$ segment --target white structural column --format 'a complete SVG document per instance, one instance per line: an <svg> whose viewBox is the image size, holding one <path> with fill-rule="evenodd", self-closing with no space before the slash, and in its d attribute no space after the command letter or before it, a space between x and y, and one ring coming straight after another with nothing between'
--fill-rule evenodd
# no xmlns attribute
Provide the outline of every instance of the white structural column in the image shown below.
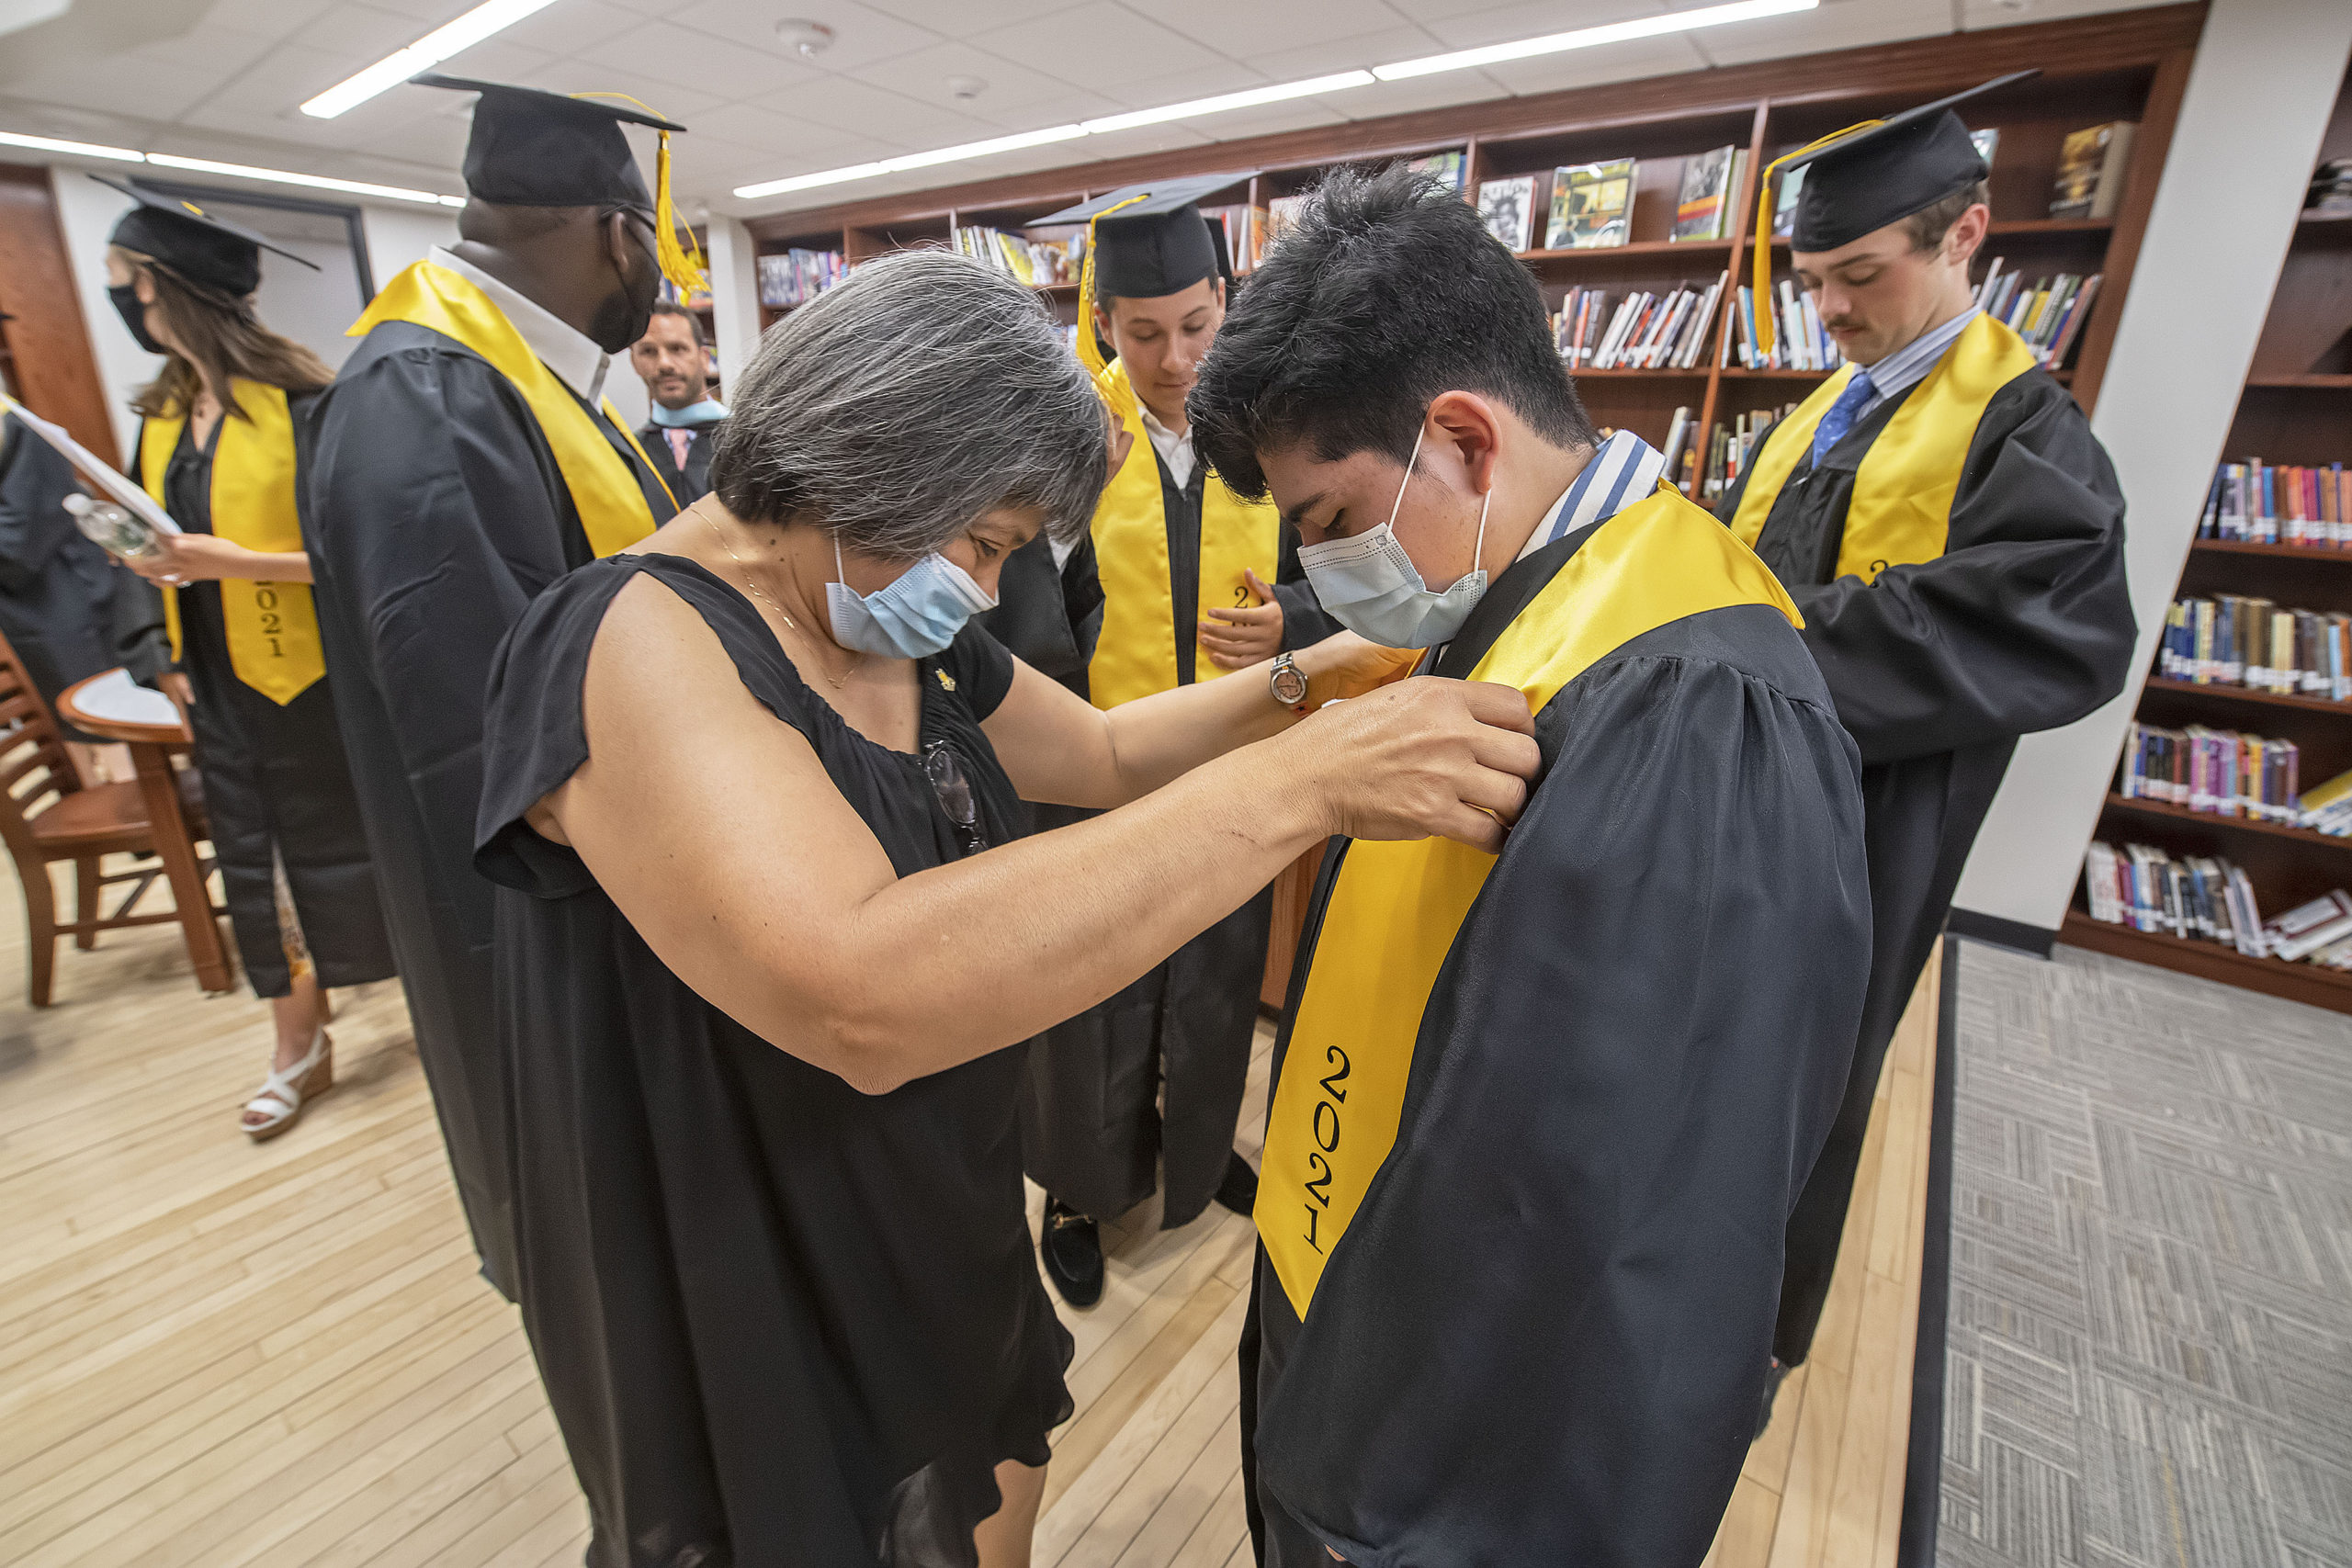
<svg viewBox="0 0 2352 1568"><path fill-rule="evenodd" d="M2111 456L2127 502L2131 592L2139 630L2135 672L2121 696L2074 725L2023 739L1964 870L1954 903L1961 908L2052 931L2061 924L2194 532L2254 352L2352 46L2352 4L2343 0L2212 0L2092 424Z"/></svg>
<svg viewBox="0 0 2352 1568"><path fill-rule="evenodd" d="M706 245L712 285L716 346L720 369L722 394L735 386L756 348L761 335L755 243L741 220L715 213L707 220Z"/></svg>

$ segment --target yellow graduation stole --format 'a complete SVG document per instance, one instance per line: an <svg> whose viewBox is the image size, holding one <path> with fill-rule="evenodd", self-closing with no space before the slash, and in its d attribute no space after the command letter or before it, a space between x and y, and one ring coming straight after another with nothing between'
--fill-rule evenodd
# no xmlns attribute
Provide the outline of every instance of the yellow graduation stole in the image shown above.
<svg viewBox="0 0 2352 1568"><path fill-rule="evenodd" d="M1994 395L2039 363L2017 333L1989 315L1980 315L1962 331L1935 367L1899 408L1862 458L1848 512L1835 575L1860 577L1866 583L1891 566L1939 558L1945 549L1951 510L1973 434ZM1742 543L1753 547L1786 480L1811 449L1815 431L1855 371L1849 364L1826 381L1770 434L1731 525Z"/></svg>
<svg viewBox="0 0 2352 1568"><path fill-rule="evenodd" d="M540 361L500 308L477 285L456 272L426 261L410 265L379 295L345 335L361 336L381 321L399 321L424 326L458 342L487 361L514 385L532 412L555 457L594 555L605 558L646 537L657 525L635 476L562 381ZM635 437L605 400L601 411L668 493Z"/></svg>
<svg viewBox="0 0 2352 1568"><path fill-rule="evenodd" d="M290 553L304 550L296 501L296 458L288 398L283 389L239 378L232 383L232 395L243 418L223 412L211 467L210 495L212 532L256 552ZM232 667L240 681L283 706L322 677L324 666L311 589L308 583L222 580L218 583ZM143 422L138 449L142 488L160 503L164 502L166 471L187 419L184 411ZM175 588L163 588L168 636L175 660L183 656L183 634Z"/></svg>
<svg viewBox="0 0 2352 1568"><path fill-rule="evenodd" d="M1104 371L1107 399L1131 439L1127 455L1100 498L1091 526L1105 602L1100 637L1089 671L1089 693L1096 706L1106 709L1177 685L1175 615L1159 468L1122 364ZM1204 480L1197 608L1187 607L1196 620L1210 608L1246 608L1253 603L1244 570L1255 570L1261 581L1272 582L1278 565L1280 513L1271 503L1244 502L1212 471ZM1205 681L1227 673L1201 654L1196 657L1195 680Z"/></svg>
<svg viewBox="0 0 2352 1568"><path fill-rule="evenodd" d="M1255 1217L1261 1237L1295 1311L1305 1318L1328 1258L1342 1238L1396 1141L1417 1042L1433 987L1496 858L1448 840L1350 842L1326 900L1271 1105ZM1663 483L1656 493L1602 523L1492 644L1468 678L1519 687L1536 712L1596 660L1650 629L1713 609L1767 604L1801 626L1794 604L1767 567L1707 513Z"/></svg>

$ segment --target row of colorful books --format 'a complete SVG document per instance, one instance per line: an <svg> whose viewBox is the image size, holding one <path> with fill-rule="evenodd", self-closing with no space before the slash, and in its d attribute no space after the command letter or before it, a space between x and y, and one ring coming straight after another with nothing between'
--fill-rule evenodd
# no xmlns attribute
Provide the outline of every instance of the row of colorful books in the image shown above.
<svg viewBox="0 0 2352 1568"><path fill-rule="evenodd" d="M2099 289L2103 276L2062 274L2024 284L2021 274L2005 271L2005 259L1996 257L1976 294L1976 301L1986 312L2008 325L2022 337L2046 368L2060 369L2075 347Z"/></svg>
<svg viewBox="0 0 2352 1568"><path fill-rule="evenodd" d="M1708 332L1728 277L1727 272L1704 291L1685 286L1663 294L1640 289L1626 296L1611 310L1608 291L1597 288L1571 288L1553 321L1556 344L1571 369L1694 368L1704 355Z"/></svg>
<svg viewBox="0 0 2352 1568"><path fill-rule="evenodd" d="M2094 840L2086 852L2085 886L2088 912L2094 919L2139 931L2226 944L2246 956L2312 963L2336 970L2352 969L2352 893L2340 889L2265 921L2249 879L2241 868L2224 857L2175 856L2156 846L2131 842L2120 847Z"/></svg>
<svg viewBox="0 0 2352 1568"><path fill-rule="evenodd" d="M2282 608L2267 598L2220 593L2211 598L2183 598L2171 604L2159 651L2158 672L2164 678L2203 685L2228 685L2339 701L2352 700L2352 617L2341 613Z"/></svg>
<svg viewBox="0 0 2352 1568"><path fill-rule="evenodd" d="M2200 538L2338 549L2352 547L2352 476L2341 462L2321 467L2267 465L2251 457L2244 462L2219 464L2199 523Z"/></svg>
<svg viewBox="0 0 2352 1568"><path fill-rule="evenodd" d="M1613 248L1629 243L1634 202L1638 184L1638 160L1620 159L1556 168L1551 172L1548 220L1543 232L1546 250ZM1682 158L1671 241L1724 241L1729 234L1738 194L1745 185L1748 158L1747 150L1729 145ZM1490 232L1510 250L1521 254L1532 248L1537 208L1536 186L1544 175L1527 174L1485 181L1479 186L1477 208Z"/></svg>
<svg viewBox="0 0 2352 1568"><path fill-rule="evenodd" d="M781 254L760 255L757 259L757 282L761 305L772 308L790 308L806 302L826 288L846 277L849 268L842 253L795 248Z"/></svg>
<svg viewBox="0 0 2352 1568"><path fill-rule="evenodd" d="M1843 353L1822 325L1813 296L1799 291L1792 280L1783 279L1776 286L1778 299L1767 295L1762 309L1774 311L1775 342L1770 355L1760 349L1757 312L1759 305L1751 288L1742 286L1735 293L1734 331L1726 346L1726 355L1736 353L1742 368L1832 371L1844 364Z"/></svg>
<svg viewBox="0 0 2352 1568"><path fill-rule="evenodd" d="M1063 241L1035 241L985 225L960 225L951 231L950 247L1033 288L1078 282L1083 262L1085 240L1083 231Z"/></svg>
<svg viewBox="0 0 2352 1568"><path fill-rule="evenodd" d="M2149 799L2201 813L2301 827L2304 823L2299 786L2300 749L2291 741L2194 725L2175 729L2132 722L2128 726L2116 785L2118 795Z"/></svg>
<svg viewBox="0 0 2352 1568"><path fill-rule="evenodd" d="M1728 423L1718 423L1713 432L1696 500L1712 509L1732 491L1770 427L1800 406L1792 401L1778 409L1767 409L1739 414Z"/></svg>

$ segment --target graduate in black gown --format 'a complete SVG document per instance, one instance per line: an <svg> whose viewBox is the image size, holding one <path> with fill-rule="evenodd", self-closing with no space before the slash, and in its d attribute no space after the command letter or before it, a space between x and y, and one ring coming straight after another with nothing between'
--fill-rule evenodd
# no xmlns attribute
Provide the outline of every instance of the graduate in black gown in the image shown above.
<svg viewBox="0 0 2352 1568"><path fill-rule="evenodd" d="M1533 710L1544 770L1499 856L1448 843L1340 843L1324 861L1276 1050L1256 1215L1262 1247L1243 1367L1245 1461L1265 1562L1291 1568L1349 1561L1420 1568L1695 1568L1708 1550L1748 1446L1780 1280L1781 1229L1836 1109L1869 962L1858 761L1798 635L1790 600L1758 558L1666 483L1637 494L1603 478L1656 468L1656 455L1597 440L1553 344L1540 288L1453 192L1400 166L1376 175L1333 174L1261 265L1204 366L1190 408L1204 453L1238 486L1280 504L1326 610L1374 641L1438 650L1408 687L1483 679L1518 686Z"/></svg>
<svg viewBox="0 0 2352 1568"><path fill-rule="evenodd" d="M1768 434L1719 513L1780 577L1804 616L1804 637L1863 758L1874 939L1871 980L1839 1117L1788 1229L1788 1263L1770 1387L1806 1358L1828 1291L1884 1053L1945 919L1966 858L2019 736L2076 720L2114 696L2128 677L2135 633L2125 575L2123 501L2109 459L2079 407L2014 333L1973 307L1968 268L1987 231L1986 171L1952 105L2015 79L2006 78L1794 153L1777 167L1808 167L1793 223L1793 267L1849 362Z"/></svg>
<svg viewBox="0 0 2352 1568"><path fill-rule="evenodd" d="M1011 568L1004 605L992 614L1022 648L1054 656L1047 669L1102 708L1204 680L1316 642L1335 629L1301 581L1272 507L1239 498L1196 456L1182 405L1235 286L1221 234L1194 203L1234 178L1214 175L1124 188L1039 220L1090 225L1080 305L1081 352L1117 422L1113 470L1080 554L1039 539ZM1104 1286L1098 1220L1118 1217L1162 1189L1161 1224L1185 1224L1215 1198L1245 1213L1254 1199L1255 1175L1232 1146L1256 1025L1271 918L1272 889L1261 889L1247 904L1116 997L1045 1033L1033 1047L1023 1127L1027 1172L1048 1194L1040 1252L1047 1276L1071 1305L1092 1305ZM1041 827L1080 819L1048 806L1037 811ZM1106 366L1097 350L1106 342L1118 356Z"/></svg>
<svg viewBox="0 0 2352 1568"><path fill-rule="evenodd" d="M65 457L5 412L0 413L0 628L53 716L58 694L77 682L119 664L111 633L118 575L101 548L82 536L62 503L65 496L81 492L80 482ZM127 754L58 720L59 727L86 783L105 782L116 765L131 777Z"/></svg>
<svg viewBox="0 0 2352 1568"><path fill-rule="evenodd" d="M326 650L417 1043L484 1275L511 1296L514 1245L490 988L491 889L471 869L472 825L480 798L482 693L494 647L535 595L566 571L641 539L676 507L603 394L606 375L631 373L621 356L643 333L662 276L670 214L647 191L620 123L678 130L655 117L603 102L433 75L424 84L479 92L463 171L470 199L459 217L460 243L408 267L383 288L353 331L365 337L316 404L304 523L317 581Z"/></svg>
<svg viewBox="0 0 2352 1568"><path fill-rule="evenodd" d="M332 375L313 352L270 331L252 310L266 242L244 229L142 186L104 180L135 201L114 228L107 257L112 300L140 346L167 355L164 372L133 403L142 417L135 469L145 489L186 531L131 566L162 585L175 670L162 681L183 706L194 735L212 841L240 957L252 989L272 1001L277 1043L268 1078L242 1111L241 1126L256 1142L283 1134L333 1081L332 1043L325 1031L325 990L390 977L394 965L322 655L296 500L305 463L299 430L306 405Z"/></svg>
<svg viewBox="0 0 2352 1568"><path fill-rule="evenodd" d="M1338 821L1379 837L1441 829L1491 845L1514 806L1533 751L1519 694L1489 686L1378 692L1303 720L1270 666L1098 712L969 626L1012 552L1040 528L1068 539L1082 531L1107 467L1100 402L1034 294L966 257L916 251L873 261L769 333L734 392L707 496L640 546L563 578L523 614L491 678L478 864L496 883L498 1009L513 1122L521 1313L593 1519L592 1568L739 1563L910 1568L1024 1563L1069 1351L1028 1248L1015 1111L1027 1037L1134 980ZM1026 840L1017 795L1119 809ZM1342 637L1297 656L1300 672L1336 682L1381 651ZM1227 875L1198 874L1202 844L1216 844Z"/></svg>

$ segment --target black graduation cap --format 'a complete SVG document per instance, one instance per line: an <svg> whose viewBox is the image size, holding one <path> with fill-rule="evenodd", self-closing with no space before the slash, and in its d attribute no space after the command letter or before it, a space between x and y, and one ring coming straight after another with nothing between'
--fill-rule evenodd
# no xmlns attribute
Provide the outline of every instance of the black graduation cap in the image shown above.
<svg viewBox="0 0 2352 1568"><path fill-rule="evenodd" d="M1089 260L1094 271L1094 297L1157 298L1176 293L1209 277L1232 278L1221 225L1211 222L1198 209L1199 199L1249 178L1248 174L1217 174L1128 186L1034 221L1032 227L1086 222L1090 224Z"/></svg>
<svg viewBox="0 0 2352 1568"><path fill-rule="evenodd" d="M628 206L651 213L656 207L620 126L624 123L648 126L666 134L685 129L658 115L599 97L578 96L428 72L409 79L413 85L478 93L462 175L469 195L495 205L531 207Z"/></svg>
<svg viewBox="0 0 2352 1568"><path fill-rule="evenodd" d="M1791 244L1796 251L1821 252L1838 248L1932 205L1985 178L1989 172L1953 107L2040 74L2030 69L2008 73L1949 96L1834 133L1782 156L1768 167L1758 195L1757 288L1759 299L1770 293L1770 222L1775 207L1770 184L1773 174L1810 165L1793 218ZM1768 353L1774 334L1770 312L1758 310L1758 338Z"/></svg>
<svg viewBox="0 0 2352 1568"><path fill-rule="evenodd" d="M181 277L241 299L254 292L261 281L260 251L265 248L317 271L317 264L273 243L248 228L210 212L195 202L159 192L131 182L92 174L92 178L131 197L136 205L117 222L108 243L146 256Z"/></svg>

